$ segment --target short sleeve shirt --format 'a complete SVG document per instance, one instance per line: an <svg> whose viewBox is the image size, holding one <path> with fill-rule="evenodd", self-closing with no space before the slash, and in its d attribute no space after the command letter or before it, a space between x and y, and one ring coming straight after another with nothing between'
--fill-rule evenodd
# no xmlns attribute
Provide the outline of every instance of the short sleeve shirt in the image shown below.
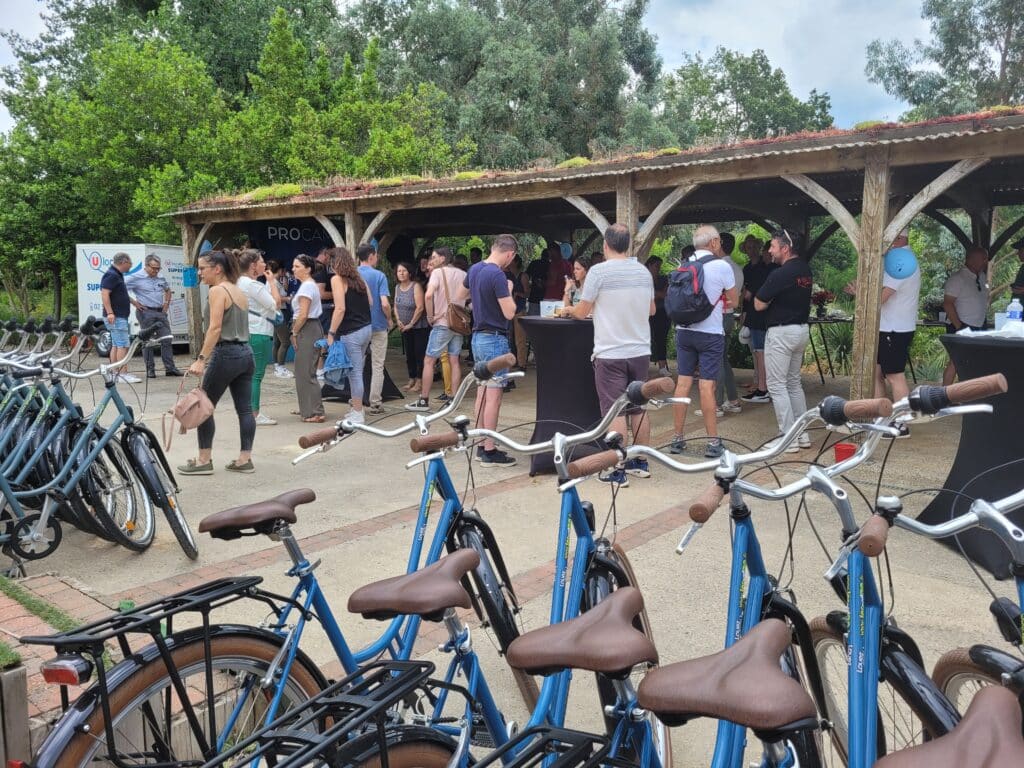
<svg viewBox="0 0 1024 768"><path fill-rule="evenodd" d="M703 265L703 273L704 277L703 290L708 299L713 305L711 314L704 320L685 326L687 330L719 335L724 335L723 322L723 293L727 290L735 287L735 277L731 260L714 258ZM709 251L697 251L691 261L710 255Z"/></svg>
<svg viewBox="0 0 1024 768"><path fill-rule="evenodd" d="M774 264L763 261L755 264L751 263L743 267L744 283L747 290L755 296L771 272L776 268ZM755 309L753 299L744 302L744 323L746 327L758 330L766 330L765 312L760 312Z"/></svg>
<svg viewBox="0 0 1024 768"><path fill-rule="evenodd" d="M765 311L767 328L783 325L804 324L808 323L813 283L813 277L809 264L803 258L795 257L780 266L769 275L757 293L757 298L770 304Z"/></svg>
<svg viewBox="0 0 1024 768"><path fill-rule="evenodd" d="M169 284L163 276L150 277L145 271L137 274L126 276L124 280L128 291L135 295L137 301L145 307L152 309L162 309L166 295L170 290Z"/></svg>
<svg viewBox="0 0 1024 768"><path fill-rule="evenodd" d="M100 288L110 291L110 306L116 318L129 318L131 305L123 274L112 265L101 278Z"/></svg>
<svg viewBox="0 0 1024 768"><path fill-rule="evenodd" d="M331 277L334 271L323 265L318 264L312 274L312 279L318 286L323 285L325 291L330 292ZM333 299L329 300L322 301L333 306Z"/></svg>
<svg viewBox="0 0 1024 768"><path fill-rule="evenodd" d="M507 330L509 321L505 318L498 300L510 296L506 274L496 265L483 261L471 266L465 280L465 286L469 288L472 302L473 332L488 331L503 333Z"/></svg>
<svg viewBox="0 0 1024 768"><path fill-rule="evenodd" d="M322 316L323 310L322 303L317 285L315 281L302 281L292 297L292 308L294 313L298 313L301 307L299 301L301 297L310 298L310 303L308 319L316 319Z"/></svg>
<svg viewBox="0 0 1024 768"><path fill-rule="evenodd" d="M358 271L363 278L369 290L372 331L386 331L388 327L388 319L383 309L381 298L390 298L390 292L386 276L380 271L365 264L358 267Z"/></svg>
<svg viewBox="0 0 1024 768"><path fill-rule="evenodd" d="M987 280L984 274L977 275L965 266L948 278L945 284L944 293L954 297L956 312L961 321L967 326L980 327L985 324L987 315L989 300L989 289Z"/></svg>
<svg viewBox="0 0 1024 768"><path fill-rule="evenodd" d="M449 302L463 307L464 303L457 300L458 293L466 278L466 272L451 265L434 269L430 276L427 289L432 292L431 302L433 307L433 315L429 318L431 325L448 327L447 316ZM447 293L445 288L447 283Z"/></svg>
<svg viewBox="0 0 1024 768"><path fill-rule="evenodd" d="M911 332L916 330L921 280L921 274L920 269L916 269L912 274L905 278L894 278L887 273L883 273L883 287L892 289L896 292L881 305L879 330L883 332Z"/></svg>
<svg viewBox="0 0 1024 768"><path fill-rule="evenodd" d="M611 259L595 265L590 269L584 282L582 300L593 303L594 341L593 357L605 359L628 359L650 355L650 306L654 296L653 280L649 270L634 259Z"/></svg>

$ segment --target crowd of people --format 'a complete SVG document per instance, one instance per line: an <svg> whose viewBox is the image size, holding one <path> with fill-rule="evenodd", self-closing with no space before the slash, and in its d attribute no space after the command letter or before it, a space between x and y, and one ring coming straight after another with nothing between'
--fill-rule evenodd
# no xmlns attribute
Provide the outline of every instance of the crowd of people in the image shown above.
<svg viewBox="0 0 1024 768"><path fill-rule="evenodd" d="M513 351L520 371L527 366L528 344L518 317L541 314L543 302L558 302L563 316L594 320L593 371L600 407L604 412L632 380L648 378L652 364L661 376L669 376L668 334L675 339L676 396L689 397L695 380L705 434L704 456L712 458L723 454L718 420L748 404L772 404L780 435L807 409L801 375L809 328L813 274L795 239L785 228L774 231L766 243L751 235L738 246L747 258L743 267L733 258L736 238L709 225L697 226L675 269L665 274L662 258L631 259L628 229L616 223L605 231L602 251L575 255L569 243L552 243L525 268L514 236L497 235L486 258L476 247L466 259L439 245L417 261L396 263L392 290L373 244L361 244L353 255L343 246L295 256L290 265L268 260L255 248L207 251L198 258L198 274L209 290L201 352L189 368L214 405L229 391L239 420L240 452L226 467L227 471L254 472L251 454L256 427L279 423L261 409L262 380L270 364L276 377L294 379L297 407L291 412L305 423L324 423L323 382L349 389L348 419L363 423L366 413L381 414L389 333L398 327L406 360L410 411L429 411L436 369L441 368L440 405L448 402L461 380L460 357L468 340L471 360L486 361ZM919 317L921 271L904 229L885 254L874 396L905 397L910 389L904 373ZM111 361L121 360L129 347L128 318L133 306L141 325L161 324L169 336L167 313L171 292L156 254L147 256L141 274L125 277L132 267L130 256L118 253L100 286L112 346ZM988 251L968 248L963 266L945 281L943 306L948 332L989 327ZM739 340L750 347L754 371L750 391L740 397L729 359L729 338L738 331ZM215 471L211 455L215 424L212 417L198 429L198 455L178 468L182 474L205 475ZM477 419L486 428L497 428L503 392L513 384L495 382L477 390ZM672 297L676 275L686 272L704 308L696 318L679 321L679 300ZM650 425L639 412L627 411L612 428L640 443L649 441ZM513 466L517 461L486 441L476 452L482 466ZM684 453L687 406L676 405L671 453ZM627 475L649 477L645 460L633 460L605 479L627 484ZM1022 266L1010 289L1015 298L1024 298L1024 241L1013 242ZM160 348L166 376L179 376L168 339ZM147 377L156 377L154 349L143 350ZM795 452L812 446L805 433L787 449ZM951 361L943 376L945 385L957 374ZM910 436L906 425L893 423L901 438ZM371 368L368 388L364 386L364 360ZM294 349L294 374L285 364ZM140 379L122 372L123 380L136 384ZM856 280L845 291L857 293Z"/></svg>

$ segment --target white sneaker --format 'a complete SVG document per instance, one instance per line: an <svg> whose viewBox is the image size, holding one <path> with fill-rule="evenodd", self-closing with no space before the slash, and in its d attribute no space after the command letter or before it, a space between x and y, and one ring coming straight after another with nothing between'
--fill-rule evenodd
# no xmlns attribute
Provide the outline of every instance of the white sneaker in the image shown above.
<svg viewBox="0 0 1024 768"><path fill-rule="evenodd" d="M742 412L742 406L726 401L720 406L720 410L729 413L733 413L733 414Z"/></svg>
<svg viewBox="0 0 1024 768"><path fill-rule="evenodd" d="M120 380L130 384L134 384L141 383L142 379L132 374L128 373L123 373L118 376Z"/></svg>
<svg viewBox="0 0 1024 768"><path fill-rule="evenodd" d="M720 408L716 408L715 414L717 418L722 418L724 415L724 411ZM701 409L697 409L693 412L696 416L701 417L703 416L703 412Z"/></svg>
<svg viewBox="0 0 1024 768"><path fill-rule="evenodd" d="M797 439L797 445L802 449L808 449L812 447L812 441L810 435L805 432L799 435Z"/></svg>
<svg viewBox="0 0 1024 768"><path fill-rule="evenodd" d="M261 413L255 419L256 426L269 426L278 424L277 420L276 420Z"/></svg>
<svg viewBox="0 0 1024 768"><path fill-rule="evenodd" d="M365 416L363 411L359 411L352 409L345 415L344 419L354 424L361 424L365 423Z"/></svg>
<svg viewBox="0 0 1024 768"><path fill-rule="evenodd" d="M787 453L797 453L801 449L797 443L792 443L787 446L784 452ZM766 449L775 450L781 442L781 438L771 441L764 446Z"/></svg>
<svg viewBox="0 0 1024 768"><path fill-rule="evenodd" d="M276 365L274 375L279 378L288 379L294 378L294 374L290 370L285 367L281 365Z"/></svg>
<svg viewBox="0 0 1024 768"><path fill-rule="evenodd" d="M316 377L320 382L324 381L324 369L320 368L321 369L317 369L316 376Z"/></svg>

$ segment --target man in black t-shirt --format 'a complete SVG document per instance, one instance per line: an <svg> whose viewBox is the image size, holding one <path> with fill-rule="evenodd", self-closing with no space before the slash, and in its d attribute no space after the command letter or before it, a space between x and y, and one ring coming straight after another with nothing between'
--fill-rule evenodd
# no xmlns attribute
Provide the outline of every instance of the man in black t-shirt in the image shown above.
<svg viewBox="0 0 1024 768"><path fill-rule="evenodd" d="M774 407L780 433L785 433L807 409L801 378L801 368L805 349L809 341L809 317L813 279L809 264L797 255L793 239L784 228L773 233L769 253L778 268L769 274L754 297L754 310L764 311L767 330L765 344L766 383ZM805 432L786 451L792 452L811 447L810 436Z"/></svg>
<svg viewBox="0 0 1024 768"><path fill-rule="evenodd" d="M765 338L767 329L765 315L754 308L754 297L769 275L776 267L764 257L762 240L749 234L740 247L748 258L748 263L743 269L743 307L742 326L747 328L750 335L749 343L751 348L755 371L755 389L740 399L753 403L769 403L770 399L767 389L764 361Z"/></svg>
<svg viewBox="0 0 1024 768"><path fill-rule="evenodd" d="M329 331L334 305L331 289L331 278L334 274L329 265L330 261L329 249L323 249L316 255L316 266L311 276L319 289L323 311L320 317L320 322L325 334Z"/></svg>

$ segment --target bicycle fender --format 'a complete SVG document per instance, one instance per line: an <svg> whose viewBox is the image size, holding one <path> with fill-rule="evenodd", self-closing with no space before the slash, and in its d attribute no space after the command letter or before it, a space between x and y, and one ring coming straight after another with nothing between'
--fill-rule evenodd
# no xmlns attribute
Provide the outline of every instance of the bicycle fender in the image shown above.
<svg viewBox="0 0 1024 768"><path fill-rule="evenodd" d="M178 484L173 471L156 435L145 425L138 423L130 423L122 430L121 437L123 446L130 456L129 442L133 433L144 437L153 453L159 460L168 477L177 490Z"/></svg>
<svg viewBox="0 0 1024 768"><path fill-rule="evenodd" d="M897 689L902 697L919 717L930 738L937 738L951 731L960 722L961 716L939 689L929 675L915 661L909 653L884 644L881 650L880 667L882 679Z"/></svg>
<svg viewBox="0 0 1024 768"><path fill-rule="evenodd" d="M45 739L30 764L32 768L56 768L67 744L101 705L102 692L98 683L94 683L78 698L60 718ZM155 644L150 644L124 659L106 672L107 691L112 692L145 665L159 658L160 654ZM210 639L231 635L261 639L281 646L284 641L283 636L249 625L212 625L209 630ZM165 639L169 651L204 637L203 627L197 627L176 632ZM301 659L310 673L316 673L318 684L324 689L329 683L320 670L302 650L297 649L296 660Z"/></svg>
<svg viewBox="0 0 1024 768"><path fill-rule="evenodd" d="M969 657L984 670L998 679L1004 674L1012 677L1024 669L1024 663L1019 656L1015 656L999 649L985 645L974 645L969 648ZM1019 695L1022 691L1014 690Z"/></svg>

